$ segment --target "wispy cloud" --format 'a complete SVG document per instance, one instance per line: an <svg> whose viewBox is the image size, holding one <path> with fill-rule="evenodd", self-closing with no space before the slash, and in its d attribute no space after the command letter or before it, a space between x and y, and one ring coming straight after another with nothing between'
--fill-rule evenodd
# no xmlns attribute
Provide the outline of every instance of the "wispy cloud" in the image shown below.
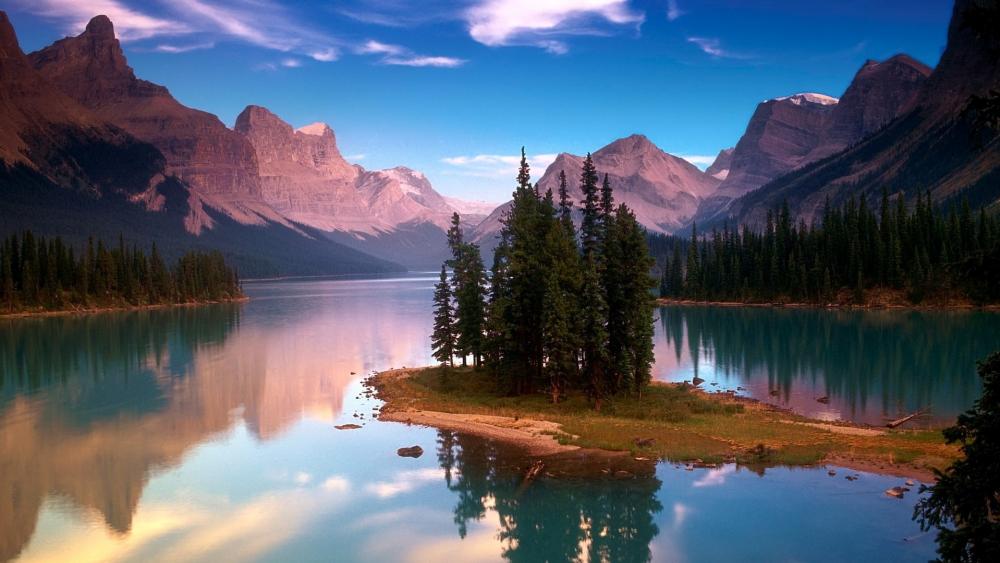
<svg viewBox="0 0 1000 563"><path fill-rule="evenodd" d="M203 39L198 45L216 44L221 41L239 41L267 49L307 56L323 62L336 60L340 40L302 21L286 8L270 0L222 0L211 2L204 0L174 0L162 3L163 9L157 13L130 6L122 0L94 0L87 2L76 0L17 0L22 9L62 24L66 33L79 33L93 15L105 14L113 21L118 38L125 43L158 37L196 36ZM165 43L163 49L154 49L165 53L177 53L186 51L182 47Z"/></svg>
<svg viewBox="0 0 1000 563"><path fill-rule="evenodd" d="M521 156L515 155L478 154L470 156L457 156L442 158L442 162L450 166L452 173L467 176L485 178L513 178L517 173ZM537 154L528 156L529 167L534 171L534 175L539 176L556 158L557 154Z"/></svg>
<svg viewBox="0 0 1000 563"><path fill-rule="evenodd" d="M709 55L716 58L743 59L747 59L751 58L749 55L736 52L723 48L721 40L717 38L701 37L687 37L687 41L697 46L700 50Z"/></svg>
<svg viewBox="0 0 1000 563"><path fill-rule="evenodd" d="M302 61L294 58L285 58L280 62L281 66L288 68L298 68L302 66Z"/></svg>
<svg viewBox="0 0 1000 563"><path fill-rule="evenodd" d="M367 157L367 153L357 153L359 154L345 155L344 159L350 162L353 161L358 161L363 160Z"/></svg>
<svg viewBox="0 0 1000 563"><path fill-rule="evenodd" d="M182 21L153 15L131 8L116 0L95 0L88 2L82 2L78 0L16 0L16 8L62 23L66 32L73 33L80 33L92 17L99 14L106 15L114 22L118 36L123 41L132 41L161 36L174 36L193 32L192 28Z"/></svg>
<svg viewBox="0 0 1000 563"><path fill-rule="evenodd" d="M686 13L680 9L678 4L676 0L668 0L667 5L667 19L670 21L675 21Z"/></svg>
<svg viewBox="0 0 1000 563"><path fill-rule="evenodd" d="M203 43L180 44L182 45L168 44L160 44L153 48L155 52L175 54L184 53L192 51L213 48L216 44L213 42L202 42Z"/></svg>
<svg viewBox="0 0 1000 563"><path fill-rule="evenodd" d="M381 55L380 64L417 67L430 67L453 68L463 65L467 61L458 58L442 56L429 56L417 54L403 46L385 43L374 40L369 40L357 49L358 54L369 55Z"/></svg>
<svg viewBox="0 0 1000 563"><path fill-rule="evenodd" d="M540 47L558 55L568 51L566 44L554 37L602 33L595 26L601 25L626 26L640 26L645 18L644 14L631 8L626 0L482 0L465 11L464 15L471 37L478 42L490 46L525 45Z"/></svg>

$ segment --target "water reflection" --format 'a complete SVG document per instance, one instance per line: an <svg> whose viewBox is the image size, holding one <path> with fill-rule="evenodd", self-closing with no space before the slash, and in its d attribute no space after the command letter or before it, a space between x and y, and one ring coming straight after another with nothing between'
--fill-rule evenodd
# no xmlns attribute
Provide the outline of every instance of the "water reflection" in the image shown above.
<svg viewBox="0 0 1000 563"><path fill-rule="evenodd" d="M460 536L466 538L469 523L483 521L489 510L498 516L499 528L496 536L502 546L502 558L514 562L559 561L623 562L651 560L650 543L659 531L654 518L663 508L656 496L662 483L656 477L649 477L626 481L604 480L561 480L541 479L529 485L530 490L523 485L524 465L516 454L498 450L498 445L478 438L443 431L439 433L437 455L449 489L458 497L454 510L454 520Z"/></svg>
<svg viewBox="0 0 1000 563"><path fill-rule="evenodd" d="M0 324L0 541L0 561L17 555L32 536L41 507L56 498L76 510L96 512L109 530L124 536L131 532L139 500L151 476L179 464L190 448L224 436L238 421L259 441L273 440L303 417L330 422L341 415L348 385L367 369L427 363L425 283L419 279L402 281L380 293L352 282L262 284L250 290L261 299L247 306L225 305L83 316L6 320ZM394 315L419 303L419 314ZM252 322L243 322L247 310Z"/></svg>
<svg viewBox="0 0 1000 563"><path fill-rule="evenodd" d="M809 309L791 309L677 306L660 308L655 372L660 379L674 381L691 380L695 376L705 379L706 390L732 389L785 406L812 417L882 424L884 419L930 406L932 413L922 424L945 425L970 406L981 391L975 371L975 362L1000 346L1000 314L984 312L866 311L829 311ZM828 396L828 405L815 401Z"/></svg>
<svg viewBox="0 0 1000 563"><path fill-rule="evenodd" d="M829 540L832 525L851 534L853 543L830 541L822 549L833 559L885 558L927 560L934 546L887 543L886 538L915 533L909 517L913 502L885 504L881 491L896 482L869 478L863 491L823 471L769 471L766 478L732 468L692 472L651 465L634 480L543 479L521 490L524 459L485 441L424 428L370 421L375 403L360 394L359 378L370 370L429 364L430 307L434 276L401 279L288 281L248 284L252 299L248 304L0 322L0 559L101 561L118 560L373 560L384 561L549 560L636 561L665 559L715 560L733 556L732 547L716 540L723 530L756 559L815 559L811 546ZM871 361L898 367L900 360L869 360L881 347L903 357L920 352L912 364L940 369L963 361L996 332L989 319L972 316L933 320L963 345L945 347L924 324L906 322L841 319L782 322L767 318L713 317L694 309L664 315L657 342L657 373L673 378L713 377L723 384L743 383L766 394L772 383L794 399L802 389L841 389L867 381L840 372ZM923 383L927 397L975 396L976 387L951 369L950 377ZM822 349L832 341L865 347L866 358L851 360ZM762 528L759 519L731 515L757 513L762 505L781 513ZM417 444L428 452L420 459L398 458L396 448ZM879 393L884 384L879 380L853 393ZM350 421L364 428L340 432L332 426ZM859 511L872 514L875 524L851 519ZM819 513L835 515L836 521L814 518ZM828 407L845 408L839 398Z"/></svg>

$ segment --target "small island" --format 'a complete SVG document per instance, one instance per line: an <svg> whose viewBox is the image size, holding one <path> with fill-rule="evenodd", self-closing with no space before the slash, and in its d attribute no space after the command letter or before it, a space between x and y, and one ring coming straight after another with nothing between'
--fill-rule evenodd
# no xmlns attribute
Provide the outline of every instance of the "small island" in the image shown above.
<svg viewBox="0 0 1000 563"><path fill-rule="evenodd" d="M824 464L933 482L935 469L942 470L961 456L959 448L945 443L940 430L914 430L871 427L840 422L819 422L761 402L729 393L709 393L689 384L651 383L641 396L622 395L608 400L598 413L584 394L571 394L559 403L553 403L543 394L507 396L485 369L430 367L392 370L377 374L368 381L384 404L378 418L470 433L516 445L541 458L580 448L590 449L596 455L628 452L635 459L665 460L694 468L733 462L755 468L780 465L801 466Z"/></svg>
<svg viewBox="0 0 1000 563"><path fill-rule="evenodd" d="M87 313L114 310L154 308L178 305L206 304L246 300L236 271L227 265L221 252L190 251L179 257L173 267L169 268L154 242L148 255L142 248L128 245L121 236L116 247L91 237L84 248L77 250L57 237L49 239L34 236L30 230L20 235L11 235L0 244L0 316L21 316Z"/></svg>

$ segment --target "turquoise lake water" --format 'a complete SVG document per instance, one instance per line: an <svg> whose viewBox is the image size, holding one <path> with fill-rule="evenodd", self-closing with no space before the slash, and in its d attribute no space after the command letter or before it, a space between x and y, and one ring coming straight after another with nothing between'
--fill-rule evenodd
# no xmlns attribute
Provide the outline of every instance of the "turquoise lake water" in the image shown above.
<svg viewBox="0 0 1000 563"><path fill-rule="evenodd" d="M650 477L631 480L542 479L521 491L520 454L507 447L470 436L372 420L377 402L362 395L361 377L374 370L429 364L430 301L436 275L389 278L248 282L248 304L0 321L0 559L86 561L582 561L923 561L933 556L934 541L910 520L916 494L897 501L881 493L901 479L862 473L857 481L844 480L847 470L772 468L758 472L732 465L689 471L661 462ZM701 376L707 389L732 389L818 417L879 423L883 417L925 406L934 414L919 424L945 420L969 406L979 392L973 362L999 341L998 316L980 313L843 312L685 307L658 310L655 377L676 382ZM397 457L396 448L417 444L426 451L419 459ZM363 424L360 430L338 431L332 427L349 422Z"/></svg>

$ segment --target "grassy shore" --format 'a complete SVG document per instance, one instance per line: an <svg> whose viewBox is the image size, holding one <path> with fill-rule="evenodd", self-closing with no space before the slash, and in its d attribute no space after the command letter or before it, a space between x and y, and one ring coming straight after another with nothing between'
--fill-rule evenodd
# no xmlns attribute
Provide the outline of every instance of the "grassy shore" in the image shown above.
<svg viewBox="0 0 1000 563"><path fill-rule="evenodd" d="M653 383L641 397L617 397L607 402L600 413L595 412L586 397L576 394L555 405L544 394L510 397L499 394L492 376L470 368L426 368L378 374L371 380L384 404L382 418L405 421L411 418L406 413L448 413L467 416L486 415L551 422L560 425L552 436L562 444L613 451L630 451L634 456L657 457L676 462L710 464L731 461L749 465L810 465L828 463L866 471L912 477L927 481L933 478L932 469L948 466L959 454L958 449L945 444L939 431L872 428L853 425L822 423L753 400L721 394L710 394L683 384ZM434 418L414 416L412 420L432 425Z"/></svg>

